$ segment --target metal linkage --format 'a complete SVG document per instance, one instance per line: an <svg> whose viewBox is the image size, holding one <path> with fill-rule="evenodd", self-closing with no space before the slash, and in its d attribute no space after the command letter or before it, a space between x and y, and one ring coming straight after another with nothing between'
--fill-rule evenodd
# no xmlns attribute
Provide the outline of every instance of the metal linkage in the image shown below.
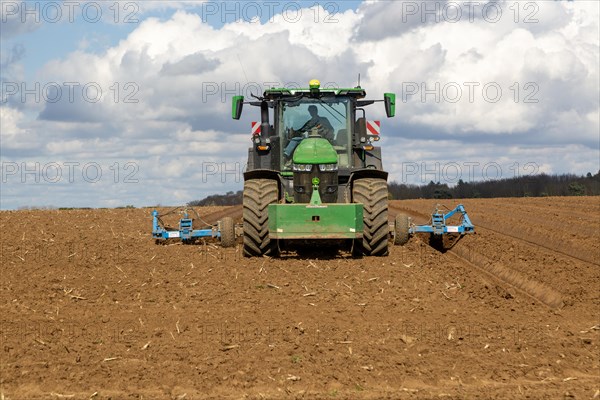
<svg viewBox="0 0 600 400"><path fill-rule="evenodd" d="M463 205L459 204L456 208L445 214L439 211L439 206L436 206L436 209L431 217L431 225L415 225L411 224L409 231L410 234L419 233L431 233L435 235L441 235L450 233L469 234L475 232L474 226L470 220L466 211ZM461 219L461 225L447 225L445 222L457 213L462 214Z"/></svg>
<svg viewBox="0 0 600 400"><path fill-rule="evenodd" d="M161 221L158 211L154 210L152 214L153 216L153 224L152 237L158 241L170 239L179 239L184 241L191 241L198 238L208 237L215 238L221 238L221 233L217 226L213 226L202 229L193 229L193 220L188 215L187 211L183 212L183 217L179 222L179 230L167 229Z"/></svg>

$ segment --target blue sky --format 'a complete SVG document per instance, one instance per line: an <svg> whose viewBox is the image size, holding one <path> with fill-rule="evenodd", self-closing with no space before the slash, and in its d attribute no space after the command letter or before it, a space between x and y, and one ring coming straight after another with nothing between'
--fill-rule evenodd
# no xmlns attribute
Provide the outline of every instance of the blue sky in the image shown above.
<svg viewBox="0 0 600 400"><path fill-rule="evenodd" d="M26 206L107 207L126 205L180 204L215 193L241 189L250 122L257 119L256 110L247 107L241 121L231 121L229 111L231 95L255 92L276 83L305 85L313 77L340 86L354 85L359 71L369 98L379 99L387 90L398 93L398 116L386 120L382 107L370 106L369 119L381 119L384 166L394 181L425 184L431 180L454 183L457 169L463 180L477 180L535 173L595 173L600 167L598 1L546 2L481 1L476 7L462 1L384 1L294 2L76 1L70 3L2 0L0 54L2 87L0 152L1 172L0 209L12 209ZM101 9L101 19L94 21L96 11Z"/></svg>

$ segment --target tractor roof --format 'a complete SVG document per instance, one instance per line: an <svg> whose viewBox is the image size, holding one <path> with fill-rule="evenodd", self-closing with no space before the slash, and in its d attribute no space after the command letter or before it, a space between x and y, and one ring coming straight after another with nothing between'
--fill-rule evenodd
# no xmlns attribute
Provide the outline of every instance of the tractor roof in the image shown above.
<svg viewBox="0 0 600 400"><path fill-rule="evenodd" d="M288 97L299 97L297 96L316 97L343 96L349 96L359 100L366 96L365 90L359 87L351 88L317 88L319 89L311 88L273 88L267 89L264 93L264 98L269 100L280 99Z"/></svg>

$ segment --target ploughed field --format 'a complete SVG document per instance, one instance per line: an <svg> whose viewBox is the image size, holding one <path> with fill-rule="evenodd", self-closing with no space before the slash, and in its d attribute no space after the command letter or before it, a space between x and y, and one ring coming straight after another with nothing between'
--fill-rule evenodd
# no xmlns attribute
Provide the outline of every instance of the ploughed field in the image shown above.
<svg viewBox="0 0 600 400"><path fill-rule="evenodd" d="M156 245L151 238L151 209L36 211L8 211L0 213L1 250L0 311L1 332L0 393L3 399L226 399L325 398L329 399L524 398L600 398L600 199L596 197L569 198L481 199L463 201L478 233L446 245L444 252L430 246L427 236L415 236L404 247L392 247L388 257L354 259L343 253L333 256L316 252L308 258L289 254L279 258L243 258L240 246L224 250L211 240L199 245ZM399 212L409 213L416 223L426 223L436 200L390 201L390 220ZM240 220L241 207L210 207L197 209L204 220L211 222L229 214ZM458 200L439 200L452 209ZM172 224L180 216L171 214Z"/></svg>

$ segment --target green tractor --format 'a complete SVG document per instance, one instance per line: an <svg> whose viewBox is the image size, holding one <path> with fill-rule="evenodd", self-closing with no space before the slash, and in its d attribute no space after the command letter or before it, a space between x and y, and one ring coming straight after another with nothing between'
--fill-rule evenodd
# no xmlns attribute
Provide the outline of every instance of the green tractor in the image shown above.
<svg viewBox="0 0 600 400"><path fill-rule="evenodd" d="M307 89L272 88L265 91L262 97L252 95L257 101L244 102L244 96L234 96L232 103L232 117L236 120L240 118L244 104L261 107L261 121L252 123L252 145L249 149L247 169L244 175L243 208L243 248L245 256L276 256L281 252L315 247L348 250L354 255L383 256L388 255L388 201L387 174L382 167L381 148L373 145L379 138L379 121L366 121L364 108L377 100L364 100L366 93L361 87L328 89L321 88L318 80L312 80ZM395 93L384 93L384 101L387 117L393 117L395 113Z"/></svg>

